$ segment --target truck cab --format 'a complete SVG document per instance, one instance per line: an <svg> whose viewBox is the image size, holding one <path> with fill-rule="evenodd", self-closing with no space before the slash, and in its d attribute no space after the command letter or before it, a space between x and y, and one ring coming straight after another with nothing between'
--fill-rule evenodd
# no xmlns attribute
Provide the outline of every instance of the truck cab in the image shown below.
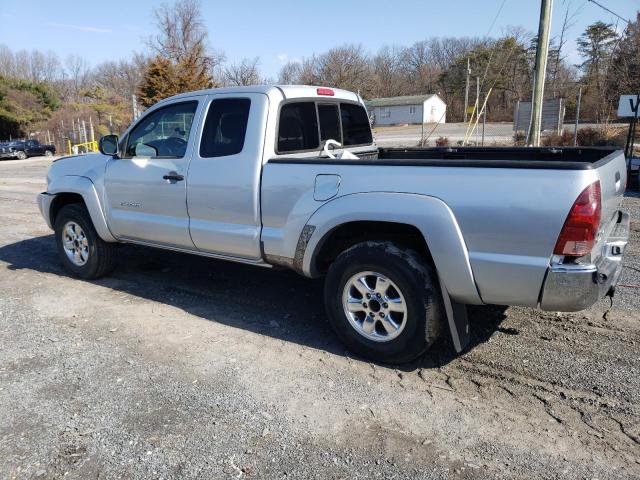
<svg viewBox="0 0 640 480"><path fill-rule="evenodd" d="M264 88L254 92L243 89L224 89L211 93L198 93L182 95L160 103L145 113L120 139L118 158L107 162L104 175L105 211L111 232L119 240L143 242L238 258L249 262L262 263L260 244L260 184L263 165L272 157L318 155L322 150L324 141L334 139L355 153L374 148L366 113L359 98L350 92L304 88L287 89L286 101L282 101L282 92L275 88Z"/></svg>

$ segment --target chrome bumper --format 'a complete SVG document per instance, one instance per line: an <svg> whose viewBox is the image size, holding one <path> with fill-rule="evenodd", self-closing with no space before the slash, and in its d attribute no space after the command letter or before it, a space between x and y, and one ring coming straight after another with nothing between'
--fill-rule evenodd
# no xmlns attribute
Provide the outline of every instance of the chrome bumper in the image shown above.
<svg viewBox="0 0 640 480"><path fill-rule="evenodd" d="M611 233L604 242L603 254L595 264L582 265L578 264L558 265L551 266L548 270L543 287L540 304L541 309L551 311L579 311L590 307L607 294L612 295L622 270L622 260L629 236L630 216L626 213L620 212L619 219Z"/></svg>
<svg viewBox="0 0 640 480"><path fill-rule="evenodd" d="M49 194L45 192L38 194L37 201L41 214L45 220L49 228L53 230L52 220L50 217L50 210L51 204L56 195Z"/></svg>

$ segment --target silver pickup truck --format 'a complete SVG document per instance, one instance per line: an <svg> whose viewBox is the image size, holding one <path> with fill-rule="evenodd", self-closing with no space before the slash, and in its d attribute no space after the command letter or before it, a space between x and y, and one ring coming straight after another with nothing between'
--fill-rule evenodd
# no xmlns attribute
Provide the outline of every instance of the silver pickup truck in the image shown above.
<svg viewBox="0 0 640 480"><path fill-rule="evenodd" d="M615 289L629 232L629 216L620 209L627 178L623 152L604 148L422 148L382 149L375 146L363 100L355 93L331 88L303 86L255 86L198 91L169 98L148 109L119 139L115 134L101 138L100 153L55 160L48 173L47 190L38 197L41 213L54 231L60 258L70 273L89 280L110 273L117 259L117 243L133 243L267 267L287 267L307 277L325 276L325 311L336 334L351 350L378 361L393 363L409 361L424 352L443 331L449 331L455 348L460 352L470 340L466 304L521 305L555 311L583 310Z"/></svg>

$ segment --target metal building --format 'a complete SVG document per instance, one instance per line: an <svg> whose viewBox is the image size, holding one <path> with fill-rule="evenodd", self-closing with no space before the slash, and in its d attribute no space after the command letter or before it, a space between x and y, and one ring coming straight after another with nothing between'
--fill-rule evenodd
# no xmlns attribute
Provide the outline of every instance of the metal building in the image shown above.
<svg viewBox="0 0 640 480"><path fill-rule="evenodd" d="M446 119L446 103L436 94L431 94L427 95L404 96L373 99L364 103L373 119L374 125L413 124L428 123L445 123Z"/></svg>

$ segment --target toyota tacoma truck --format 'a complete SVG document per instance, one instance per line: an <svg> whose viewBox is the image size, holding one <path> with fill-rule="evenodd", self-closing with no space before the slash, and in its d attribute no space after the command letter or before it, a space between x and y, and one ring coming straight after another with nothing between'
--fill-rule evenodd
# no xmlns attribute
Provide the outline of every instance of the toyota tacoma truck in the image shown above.
<svg viewBox="0 0 640 480"><path fill-rule="evenodd" d="M354 352L380 362L401 363L418 357L444 332L448 332L458 353L470 340L466 305L520 305L554 311L584 310L606 295L613 295L629 233L629 215L620 210L626 183L626 164L622 151L606 148L376 148L363 100L354 93L333 88L302 86L257 86L206 90L178 95L159 102L133 123L120 138L111 134L100 139L100 153L61 158L52 163L47 176L47 190L37 198L46 223L54 230L60 260L71 273L86 280L102 276L114 269L120 243L136 244L266 267L285 267L308 277L325 277L324 298L327 316L338 337Z"/></svg>

